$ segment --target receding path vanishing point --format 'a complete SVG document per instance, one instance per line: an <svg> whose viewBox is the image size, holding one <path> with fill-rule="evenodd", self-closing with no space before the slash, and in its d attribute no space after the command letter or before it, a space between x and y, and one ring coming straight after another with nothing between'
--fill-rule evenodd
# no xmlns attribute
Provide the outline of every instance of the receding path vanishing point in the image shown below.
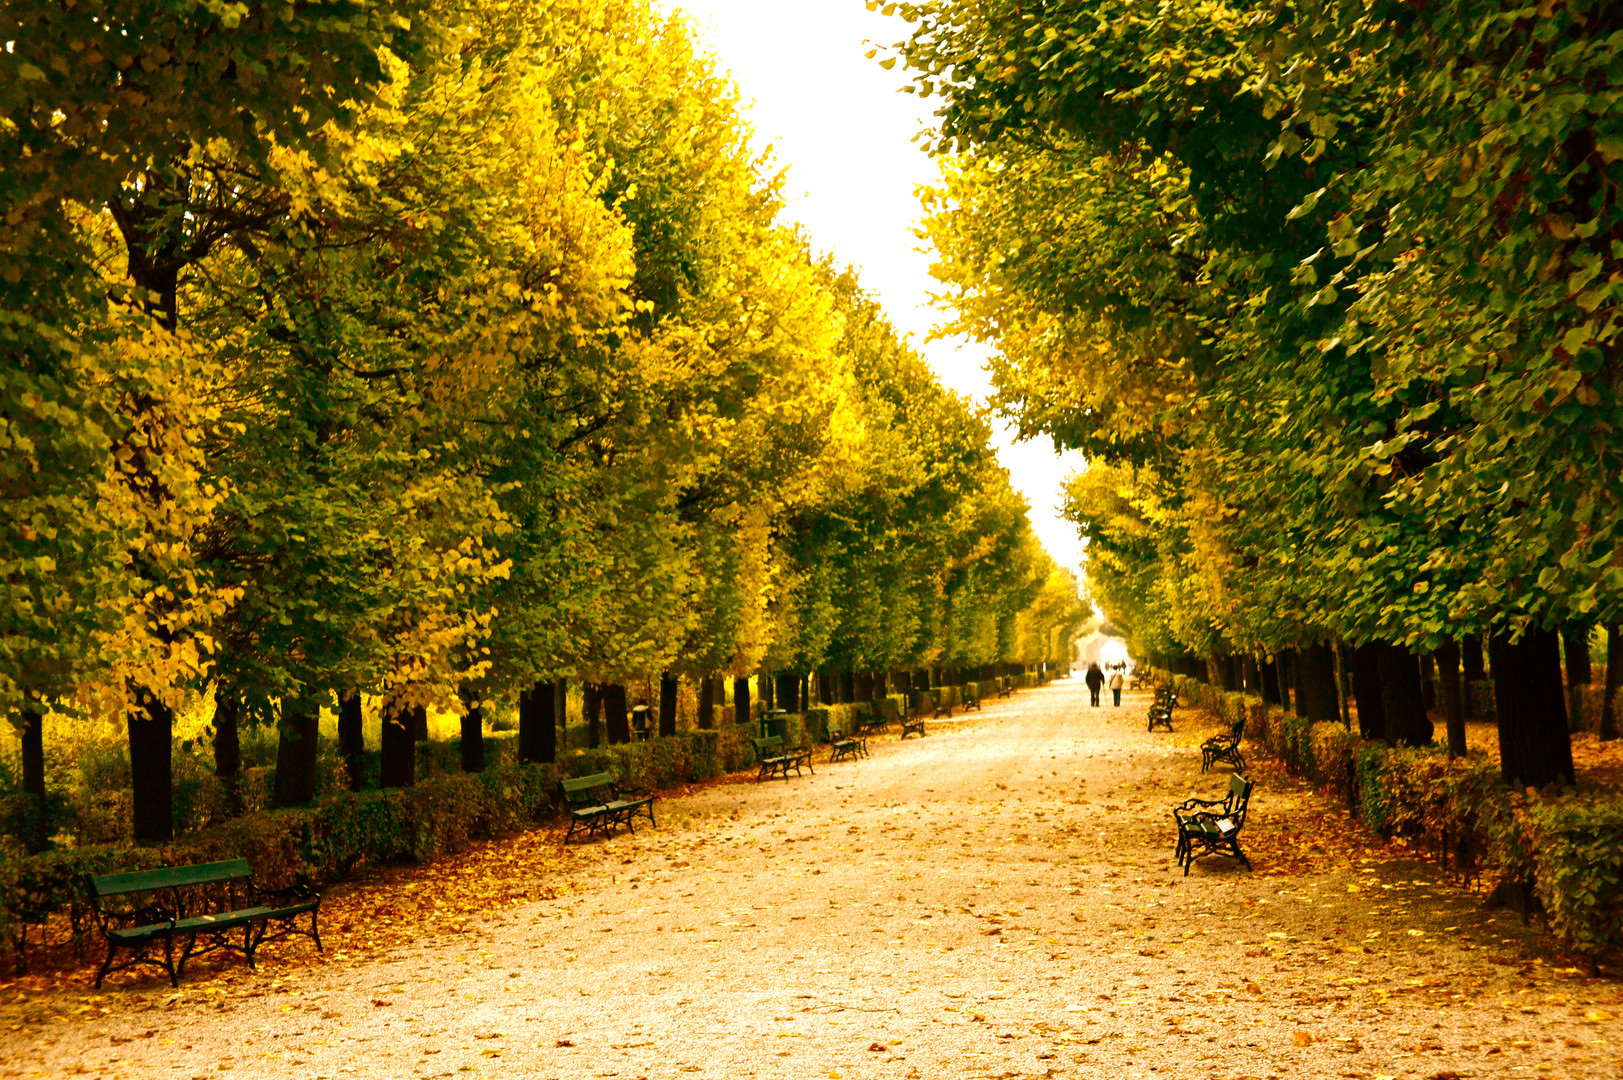
<svg viewBox="0 0 1623 1080"><path fill-rule="evenodd" d="M660 803L660 827L578 847L554 899L497 912L470 933L425 936L413 950L280 973L272 963L229 992L143 983L112 991L109 1012L87 1023L26 1022L24 1003L5 1003L0 1076L190 1077L862 1078L1051 1077L1623 1077L1623 987L1567 969L1515 915L1482 912L1477 896L1439 883L1436 869L1359 843L1327 802L1263 766L1248 833L1256 873L1210 858L1185 879L1174 865L1168 806L1190 794L1220 792L1227 772L1200 777L1196 744L1209 731L1180 709L1176 735L1143 731L1147 696L1130 694L1121 709L1090 709L1080 680L1067 680L933 727L925 740L875 740L871 760L825 765L803 780L723 785Z"/></svg>

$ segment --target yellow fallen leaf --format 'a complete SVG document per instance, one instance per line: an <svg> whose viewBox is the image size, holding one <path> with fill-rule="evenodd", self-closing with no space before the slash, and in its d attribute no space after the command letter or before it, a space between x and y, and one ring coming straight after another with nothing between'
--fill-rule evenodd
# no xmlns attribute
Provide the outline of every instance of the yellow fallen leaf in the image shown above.
<svg viewBox="0 0 1623 1080"><path fill-rule="evenodd" d="M1611 1011L1600 1009L1589 1010L1585 1014L1585 1019L1593 1021L1603 1021L1615 1019L1615 1015Z"/></svg>
<svg viewBox="0 0 1623 1080"><path fill-rule="evenodd" d="M1315 1040L1311 1032L1300 1030L1293 1033L1292 1040L1294 1045L1300 1047L1305 1047L1311 1045Z"/></svg>

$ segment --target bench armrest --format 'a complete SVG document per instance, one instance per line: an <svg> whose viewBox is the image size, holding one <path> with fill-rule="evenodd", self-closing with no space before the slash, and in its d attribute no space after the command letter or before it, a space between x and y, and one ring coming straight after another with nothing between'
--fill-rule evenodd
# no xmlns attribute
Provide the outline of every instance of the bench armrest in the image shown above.
<svg viewBox="0 0 1623 1080"><path fill-rule="evenodd" d="M1195 798L1191 798L1176 806L1175 810L1183 811L1192 810L1198 807L1218 807L1227 805L1227 799L1218 799L1212 800Z"/></svg>

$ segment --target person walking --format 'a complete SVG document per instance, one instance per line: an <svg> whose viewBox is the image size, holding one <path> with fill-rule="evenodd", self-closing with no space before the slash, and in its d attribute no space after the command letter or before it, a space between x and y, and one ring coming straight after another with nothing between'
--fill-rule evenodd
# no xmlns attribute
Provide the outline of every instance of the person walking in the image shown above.
<svg viewBox="0 0 1623 1080"><path fill-rule="evenodd" d="M1121 706L1121 696L1124 683L1124 676L1120 666L1116 666L1109 679L1109 685L1113 694L1113 703L1116 708Z"/></svg>
<svg viewBox="0 0 1623 1080"><path fill-rule="evenodd" d="M1105 676L1097 662L1091 662L1085 677L1085 681L1090 691L1091 705L1097 708L1100 704L1100 693L1105 681Z"/></svg>

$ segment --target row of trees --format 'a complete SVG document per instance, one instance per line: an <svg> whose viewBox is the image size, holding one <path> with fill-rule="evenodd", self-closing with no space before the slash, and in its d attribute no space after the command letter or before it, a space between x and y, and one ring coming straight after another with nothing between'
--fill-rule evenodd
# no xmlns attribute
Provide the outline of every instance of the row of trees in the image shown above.
<svg viewBox="0 0 1623 1080"><path fill-rule="evenodd" d="M1174 6L1145 0L930 0L893 5L915 25L896 50L914 70L917 91L943 97L937 148L950 162L946 182L927 194L928 224L961 329L996 344L999 405L1023 430L1084 451L1091 465L1070 486L1070 513L1088 540L1092 592L1143 653L1210 657L1298 650L1311 682L1327 680L1330 641L1365 648L1394 702L1418 694L1417 652L1457 672L1459 639L1482 636L1490 642L1505 778L1535 785L1573 776L1556 634L1623 619L1623 326L1623 114L1616 108L1623 60L1623 8L1596 0L1530 6L1486 0L1311 0ZM1430 737L1406 704L1376 734L1401 743Z"/></svg>
<svg viewBox="0 0 1623 1080"><path fill-rule="evenodd" d="M752 149L734 88L697 49L688 26L642 0L337 0L319 5L36 1L7 5L0 58L0 440L8 523L0 533L0 703L22 732L25 786L42 794L41 715L69 708L127 717L137 839L169 836L174 710L212 687L217 765L232 775L240 722L279 722L278 804L306 802L313 794L319 709L335 707L346 751L359 747L361 692L385 698L385 779L409 784L412 719L432 705L478 717L483 702L518 700L521 714L550 715L562 677L617 685L638 674L684 675L977 664L1015 658L1023 611L1059 579L989 447L987 424L938 384L851 275L815 258L780 217L779 176Z"/></svg>

